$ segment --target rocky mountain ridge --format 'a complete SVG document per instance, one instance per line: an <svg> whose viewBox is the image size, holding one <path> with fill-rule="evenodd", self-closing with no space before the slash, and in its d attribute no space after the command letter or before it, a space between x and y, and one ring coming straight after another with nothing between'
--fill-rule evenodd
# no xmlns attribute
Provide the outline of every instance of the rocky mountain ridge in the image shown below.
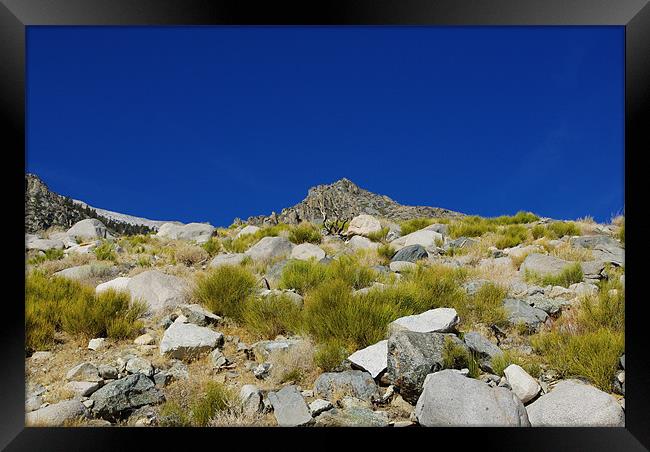
<svg viewBox="0 0 650 452"><path fill-rule="evenodd" d="M285 208L277 215L274 211L268 216L261 215L249 217L246 223L257 225L282 223L295 224L301 221L321 222L339 220L350 220L354 217L361 214L373 215L394 220L405 220L422 217L458 217L464 214L443 208L426 206L416 206L402 205L385 195L376 194L362 188L345 177L333 183L318 185L309 189L307 196L303 201L291 207Z"/></svg>

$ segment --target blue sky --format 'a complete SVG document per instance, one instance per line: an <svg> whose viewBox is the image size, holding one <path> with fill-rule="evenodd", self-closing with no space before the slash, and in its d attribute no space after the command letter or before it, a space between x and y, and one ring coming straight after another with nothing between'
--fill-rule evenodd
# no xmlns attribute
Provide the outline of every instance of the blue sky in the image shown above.
<svg viewBox="0 0 650 452"><path fill-rule="evenodd" d="M491 216L526 210L555 218L574 219L588 214L604 222L624 207L624 31L622 27L294 27L27 27L27 171L39 174L52 190L103 208L150 218L229 225L234 218L279 211L304 199L309 187L347 177L365 189L387 195L404 204L437 206L472 214Z"/></svg>

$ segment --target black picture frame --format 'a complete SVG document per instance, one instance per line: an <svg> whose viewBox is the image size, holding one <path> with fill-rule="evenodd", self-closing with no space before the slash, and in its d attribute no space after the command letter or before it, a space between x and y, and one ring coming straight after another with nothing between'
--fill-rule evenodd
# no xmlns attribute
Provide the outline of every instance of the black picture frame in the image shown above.
<svg viewBox="0 0 650 452"><path fill-rule="evenodd" d="M0 343L2 348L0 446L9 450L118 450L130 448L154 448L153 441L168 447L178 441L186 447L198 447L195 442L205 440L213 447L225 447L225 438L236 435L241 446L284 448L312 447L319 444L342 447L331 432L341 433L341 429L267 429L262 432L257 429L191 429L191 433L179 433L179 429L91 428L24 428L24 306L20 299L24 294L24 270L14 263L24 257L23 195L25 163L25 45L26 27L40 25L368 25L502 26L607 25L625 27L625 202L627 222L626 280L629 302L626 306L626 428L611 428L449 429L349 429L343 432L353 435L352 447L367 447L366 438L381 442L389 435L408 447L439 446L451 439L454 448L472 446L487 450L646 450L650 445L650 423L646 414L650 384L647 352L643 346L644 333L643 298L637 296L641 288L639 263L643 246L641 229L643 200L634 200L634 186L641 190L642 154L650 150L648 137L650 88L650 7L647 0L414 0L388 1L383 0L274 2L183 0L0 0L0 110L6 131L3 137L5 178L11 188L5 195L12 205L6 216L14 226L8 236L12 246L6 259L5 282L11 282L16 294L4 300L4 316L0 333ZM278 435L284 436L283 443L277 443Z"/></svg>

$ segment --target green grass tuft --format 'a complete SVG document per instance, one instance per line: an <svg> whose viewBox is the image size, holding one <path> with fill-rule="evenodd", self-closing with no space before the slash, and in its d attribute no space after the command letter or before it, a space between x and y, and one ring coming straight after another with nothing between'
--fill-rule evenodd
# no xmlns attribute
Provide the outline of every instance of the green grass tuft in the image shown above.
<svg viewBox="0 0 650 452"><path fill-rule="evenodd" d="M287 295L270 295L265 297L251 298L246 302L242 320L249 329L267 339L272 339L281 334L290 334L298 331L300 327L301 317L301 307L297 305Z"/></svg>
<svg viewBox="0 0 650 452"><path fill-rule="evenodd" d="M115 262L117 259L117 253L115 252L115 248L114 244L110 241L103 240L100 245L96 247L93 251L95 255L98 260L107 261L111 261Z"/></svg>
<svg viewBox="0 0 650 452"><path fill-rule="evenodd" d="M223 265L206 273L197 275L192 295L215 314L227 316L237 321L243 320L244 304L253 293L257 284L257 279L247 268L240 266Z"/></svg>
<svg viewBox="0 0 650 452"><path fill-rule="evenodd" d="M290 229L288 238L292 243L297 244L307 243L318 244L322 242L322 236L319 228L311 223L307 222L303 222L295 226Z"/></svg>
<svg viewBox="0 0 650 452"><path fill-rule="evenodd" d="M580 263L576 262L576 263L569 265L565 268L557 275L541 275L533 271L526 269L524 276L525 281L531 283L543 286L557 286L568 287L572 284L583 281L584 277Z"/></svg>

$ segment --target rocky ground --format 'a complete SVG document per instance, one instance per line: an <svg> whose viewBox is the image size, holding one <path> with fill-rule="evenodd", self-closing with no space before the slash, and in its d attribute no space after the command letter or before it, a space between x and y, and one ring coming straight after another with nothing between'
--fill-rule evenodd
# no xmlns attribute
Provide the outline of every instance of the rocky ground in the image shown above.
<svg viewBox="0 0 650 452"><path fill-rule="evenodd" d="M114 237L98 219L83 219L67 230L55 228L26 236L27 273L69 279L94 288L96 294L115 289L145 303L146 310L130 337L90 337L62 327L41 347L26 347L26 424L31 425L116 426L236 425L293 426L624 426L625 367L621 325L612 325L613 300L624 300L624 239L622 221L599 225L588 219L568 224L535 217L490 222L460 218L401 223L364 214L351 219L342 234L327 234L317 225L302 228L237 224L227 229L196 223L162 225L155 235ZM197 289L202 278L229 267L245 268L255 279L254 293L246 296L257 301L280 296L289 301L291 316L311 314L331 275L313 289L288 284L287 270L296 260L310 263L323 271L348 257L369 276L352 282L348 303L356 308L344 314L358 322L340 348L346 354L335 360L323 358L327 345L336 343L336 338L324 339L323 325L305 325L312 317L305 315L302 326L266 329L265 319L235 318L213 311ZM405 299L424 290L426 280L432 289L423 297L425 309L390 310L380 316L380 333L357 337L355 333L364 329L382 301ZM601 339L611 344L608 334L621 339L620 347L600 353ZM569 365L573 355L561 356L557 350L577 354L581 367ZM587 352L607 356L603 363L591 362ZM274 311L268 312L268 324L285 320ZM444 272L460 276L452 286ZM362 305L353 300L380 300ZM591 369L605 366L605 373Z"/></svg>

